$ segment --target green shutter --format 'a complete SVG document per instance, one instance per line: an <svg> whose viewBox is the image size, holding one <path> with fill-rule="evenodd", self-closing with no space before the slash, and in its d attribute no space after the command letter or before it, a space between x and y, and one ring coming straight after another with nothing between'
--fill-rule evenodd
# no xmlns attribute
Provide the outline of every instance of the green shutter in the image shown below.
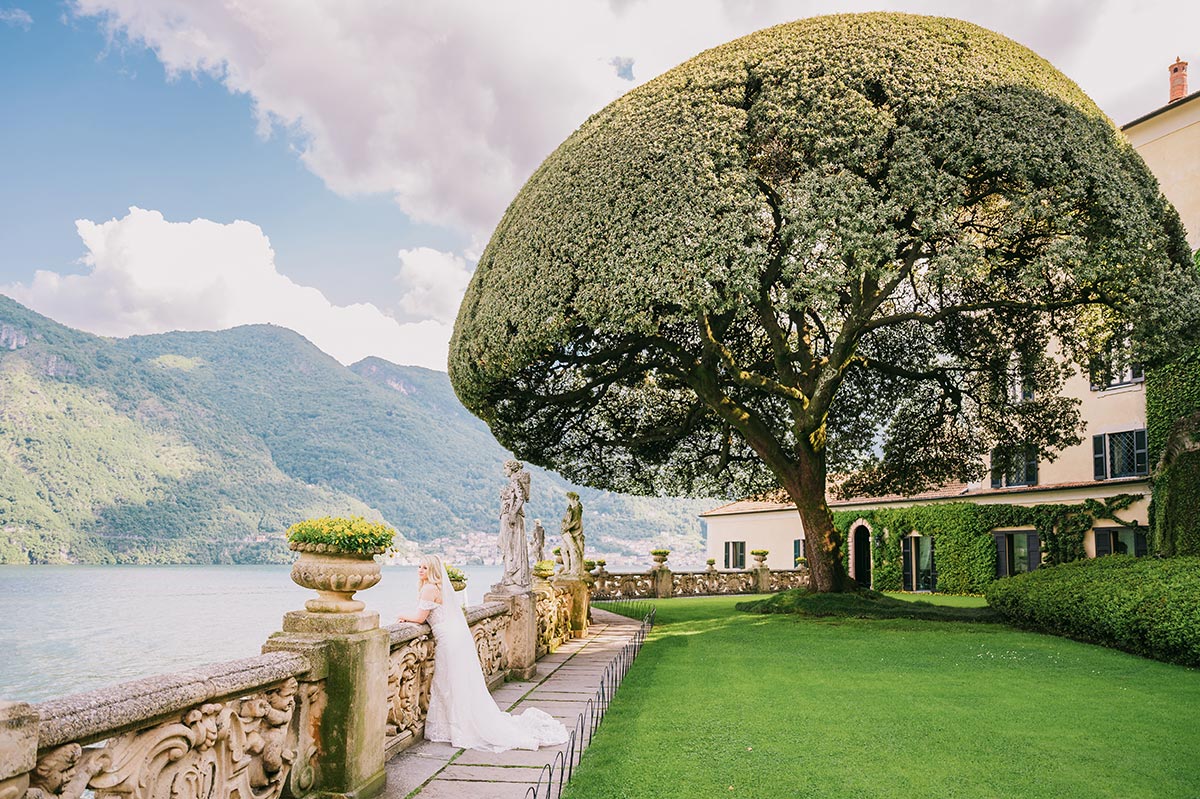
<svg viewBox="0 0 1200 799"><path fill-rule="evenodd" d="M1135 474L1144 475L1148 474L1147 430L1144 429L1135 431L1134 435L1135 465Z"/></svg>
<svg viewBox="0 0 1200 799"><path fill-rule="evenodd" d="M1094 470L1094 480L1104 480L1106 476L1105 447L1105 439L1104 435L1094 435L1093 440Z"/></svg>
<svg viewBox="0 0 1200 799"><path fill-rule="evenodd" d="M1037 532L1029 532L1027 535L1028 559L1028 570L1032 571L1036 569L1041 565L1042 559L1042 555L1040 537Z"/></svg>

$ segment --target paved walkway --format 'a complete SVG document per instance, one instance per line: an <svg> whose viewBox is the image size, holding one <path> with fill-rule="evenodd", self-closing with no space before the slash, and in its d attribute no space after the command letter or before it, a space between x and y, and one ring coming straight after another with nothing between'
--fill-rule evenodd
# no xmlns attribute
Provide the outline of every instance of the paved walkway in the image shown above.
<svg viewBox="0 0 1200 799"><path fill-rule="evenodd" d="M463 750L444 743L421 742L397 754L387 765L387 786L381 799L404 799L411 796L427 799L523 799L528 788L535 784L543 766L553 760L557 752L566 746L542 748L536 751L516 750L497 754L475 750ZM519 711L528 706L535 706L553 715L572 729L587 700L595 694L605 667L633 637L640 625L637 621L593 607L593 623L587 637L566 642L560 649L538 661L538 673L531 681L506 682L492 694L502 709Z"/></svg>

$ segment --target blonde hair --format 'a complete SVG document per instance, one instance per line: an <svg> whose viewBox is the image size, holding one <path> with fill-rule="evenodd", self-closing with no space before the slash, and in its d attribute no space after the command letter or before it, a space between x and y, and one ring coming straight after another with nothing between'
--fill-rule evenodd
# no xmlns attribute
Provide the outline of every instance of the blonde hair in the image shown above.
<svg viewBox="0 0 1200 799"><path fill-rule="evenodd" d="M442 562L438 555L423 555L417 564L426 567L426 576L420 581L419 590L426 583L432 584L441 592L443 588L441 584L442 580Z"/></svg>

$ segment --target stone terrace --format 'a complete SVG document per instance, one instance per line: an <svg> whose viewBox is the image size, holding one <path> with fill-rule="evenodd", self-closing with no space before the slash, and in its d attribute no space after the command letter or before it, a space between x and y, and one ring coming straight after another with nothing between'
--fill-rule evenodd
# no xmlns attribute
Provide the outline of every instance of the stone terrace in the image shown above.
<svg viewBox="0 0 1200 799"><path fill-rule="evenodd" d="M444 743L422 742L396 755L387 765L387 785L382 799L403 799L410 796L426 799L523 799L529 787L535 784L544 765L551 762L562 747L545 748L535 751L518 750L497 754L473 750L463 750ZM537 660L538 673L533 680L504 683L492 694L501 708L518 712L529 706L535 706L553 715L571 729L590 698L595 695L605 667L636 634L641 622L593 607L593 620L586 637L567 641L555 652Z"/></svg>

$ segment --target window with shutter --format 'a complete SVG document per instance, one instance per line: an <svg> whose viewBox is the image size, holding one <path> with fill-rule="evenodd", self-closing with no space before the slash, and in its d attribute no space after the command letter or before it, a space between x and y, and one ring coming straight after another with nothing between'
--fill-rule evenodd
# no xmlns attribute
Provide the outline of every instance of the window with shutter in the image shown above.
<svg viewBox="0 0 1200 799"><path fill-rule="evenodd" d="M991 486L994 488L1037 485L1038 477L1038 461L1036 447L1028 444L1017 447L998 447L992 451Z"/></svg>
<svg viewBox="0 0 1200 799"><path fill-rule="evenodd" d="M1093 436L1094 479L1099 480L1148 475L1148 460L1147 433L1145 429L1139 429Z"/></svg>

